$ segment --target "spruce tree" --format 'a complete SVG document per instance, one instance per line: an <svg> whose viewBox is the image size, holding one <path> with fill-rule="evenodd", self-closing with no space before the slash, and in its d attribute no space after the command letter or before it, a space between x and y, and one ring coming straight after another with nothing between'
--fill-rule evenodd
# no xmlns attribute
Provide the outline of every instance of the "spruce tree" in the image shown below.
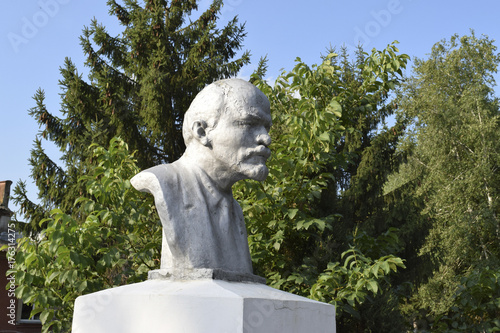
<svg viewBox="0 0 500 333"><path fill-rule="evenodd" d="M113 137L120 136L136 154L139 168L144 168L179 158L184 150L181 128L184 113L195 95L207 84L216 80L236 75L242 66L249 62L248 50L236 59L236 53L241 49L244 36L244 25L239 24L236 17L220 29L217 24L223 0L214 0L208 9L199 14L197 0L149 0L145 1L125 0L120 5L117 1L109 0L109 14L116 16L123 28L123 32L117 36L111 36L103 25L94 20L84 30L80 39L89 72L88 79L84 79L71 59L66 59L61 69L61 116L56 116L47 109L44 102L44 93L40 88L34 97L36 104L29 112L42 128L36 138L29 162L32 168L31 176L38 187L40 204L35 204L29 197L24 183L16 184L14 200L21 206L21 211L30 223L26 229L32 231L40 230L39 223L52 208L76 212L73 203L85 191L78 179L87 172L92 161L89 146L94 143L106 147ZM62 152L61 165L46 155L43 147L43 140L52 141Z"/></svg>

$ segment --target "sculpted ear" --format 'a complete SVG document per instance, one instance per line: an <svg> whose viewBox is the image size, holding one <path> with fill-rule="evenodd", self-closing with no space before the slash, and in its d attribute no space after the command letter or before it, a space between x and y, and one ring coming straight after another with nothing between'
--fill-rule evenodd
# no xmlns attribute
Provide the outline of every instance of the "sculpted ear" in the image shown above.
<svg viewBox="0 0 500 333"><path fill-rule="evenodd" d="M198 120L193 122L191 127L194 138L199 141L202 145L207 146L209 146L209 142L206 131L207 125L205 121L201 120Z"/></svg>

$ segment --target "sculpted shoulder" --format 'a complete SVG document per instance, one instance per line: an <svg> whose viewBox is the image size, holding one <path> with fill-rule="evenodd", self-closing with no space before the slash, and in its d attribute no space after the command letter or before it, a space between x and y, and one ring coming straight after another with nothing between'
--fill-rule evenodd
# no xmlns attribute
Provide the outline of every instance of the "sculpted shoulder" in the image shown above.
<svg viewBox="0 0 500 333"><path fill-rule="evenodd" d="M232 196L232 187L235 182L245 179L263 181L268 173L266 162L271 153L268 147L272 141L268 131L272 123L269 100L258 88L246 81L238 79L228 79L215 82L205 88L197 95L184 115L182 132L186 145L186 149L183 155L173 163L160 165L144 170L131 179L131 183L137 190L153 194L157 211L163 226L162 269L172 272L188 272L194 269L210 269L252 276L252 265L244 220L241 208Z"/></svg>
<svg viewBox="0 0 500 333"><path fill-rule="evenodd" d="M170 164L161 164L142 171L133 177L130 181L133 187L138 190L143 192L147 192L155 195L163 192L163 188L174 180L177 176L175 172Z"/></svg>

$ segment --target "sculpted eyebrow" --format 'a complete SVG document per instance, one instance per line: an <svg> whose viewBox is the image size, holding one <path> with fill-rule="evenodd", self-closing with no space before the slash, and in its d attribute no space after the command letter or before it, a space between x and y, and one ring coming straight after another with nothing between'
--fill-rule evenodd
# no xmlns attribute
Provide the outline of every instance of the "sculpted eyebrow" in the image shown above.
<svg viewBox="0 0 500 333"><path fill-rule="evenodd" d="M271 123L271 117L266 116L264 117L260 115L256 114L246 114L240 119L243 120L260 121L268 123Z"/></svg>

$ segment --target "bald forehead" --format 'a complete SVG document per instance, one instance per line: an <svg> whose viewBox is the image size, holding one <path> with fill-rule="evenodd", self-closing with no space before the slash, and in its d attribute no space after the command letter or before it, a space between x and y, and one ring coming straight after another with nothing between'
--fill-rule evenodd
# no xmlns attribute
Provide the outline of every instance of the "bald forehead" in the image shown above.
<svg viewBox="0 0 500 333"><path fill-rule="evenodd" d="M229 79L215 82L214 84L220 88L220 93L224 94L224 97L234 103L241 104L243 103L248 104L261 106L269 108L269 102L266 96L256 87L252 84L246 81L239 79Z"/></svg>
<svg viewBox="0 0 500 333"><path fill-rule="evenodd" d="M230 90L227 94L225 100L225 106L228 111L234 111L248 113L256 115L263 112L270 114L270 106L269 102L267 98L259 89L249 83L248 85L236 87L234 90Z"/></svg>
<svg viewBox="0 0 500 333"><path fill-rule="evenodd" d="M267 127L271 127L271 117L268 99L263 100L259 99L259 96L252 96L256 98L242 98L234 103L229 102L226 106L226 110L222 116L231 116L237 119L243 119L257 121L263 123Z"/></svg>
<svg viewBox="0 0 500 333"><path fill-rule="evenodd" d="M183 134L186 144L189 142L192 136L190 132L190 127L193 122L201 120L207 123L208 127L216 127L221 116L233 113L233 117L244 117L248 116L260 118L270 125L271 120L270 111L270 104L268 99L259 89L249 82L239 79L224 79L213 83L204 88L195 98L185 115L183 127Z"/></svg>
<svg viewBox="0 0 500 333"><path fill-rule="evenodd" d="M217 81L206 87L197 95L186 114L187 118L191 118L190 115L207 120L211 118L216 122L219 117L224 113L231 112L244 112L258 114L257 109L261 109L266 113L270 113L270 106L269 101L265 95L256 87L252 84L246 81L239 79L226 79Z"/></svg>

